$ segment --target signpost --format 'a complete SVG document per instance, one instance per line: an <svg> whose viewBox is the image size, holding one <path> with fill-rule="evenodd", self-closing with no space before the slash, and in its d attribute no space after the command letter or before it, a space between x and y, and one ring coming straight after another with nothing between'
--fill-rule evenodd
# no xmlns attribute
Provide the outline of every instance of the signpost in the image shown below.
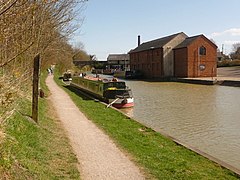
<svg viewBox="0 0 240 180"><path fill-rule="evenodd" d="M40 56L39 54L34 58L34 62L33 79L33 83L32 100L32 118L37 124L38 120L38 103L39 89L38 91L39 87L39 78L40 62Z"/></svg>

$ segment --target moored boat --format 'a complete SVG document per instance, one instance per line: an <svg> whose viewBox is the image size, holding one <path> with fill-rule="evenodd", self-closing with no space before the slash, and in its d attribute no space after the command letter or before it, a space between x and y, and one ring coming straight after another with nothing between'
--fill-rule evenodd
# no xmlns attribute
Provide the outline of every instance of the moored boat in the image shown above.
<svg viewBox="0 0 240 180"><path fill-rule="evenodd" d="M104 71L103 69L103 74L106 75L113 75L114 74L114 70L112 69L105 69Z"/></svg>
<svg viewBox="0 0 240 180"><path fill-rule="evenodd" d="M113 76L119 78L125 78L126 76L126 71L124 70L118 70L114 71L114 72Z"/></svg>
<svg viewBox="0 0 240 180"><path fill-rule="evenodd" d="M71 81L72 80L72 76L71 71L67 71L66 73L65 71L62 77L63 81Z"/></svg>
<svg viewBox="0 0 240 180"><path fill-rule="evenodd" d="M115 71L113 75L115 77L127 79L138 79L143 77L143 74L139 71L134 71L136 70L132 71L121 71L117 70L119 71Z"/></svg>
<svg viewBox="0 0 240 180"><path fill-rule="evenodd" d="M109 104L108 106L112 105L113 106L117 108L124 108L133 107L134 105L134 99L132 95L131 89L129 89L126 85L124 81L119 81L115 78L111 79L104 79L87 76L83 77L72 77L72 81L71 81L70 85L78 88L86 92L103 101Z"/></svg>

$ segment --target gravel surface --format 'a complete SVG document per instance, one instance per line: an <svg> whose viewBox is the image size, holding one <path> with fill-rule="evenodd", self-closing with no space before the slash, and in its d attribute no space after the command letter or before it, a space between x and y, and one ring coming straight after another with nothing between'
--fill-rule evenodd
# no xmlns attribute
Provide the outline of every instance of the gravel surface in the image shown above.
<svg viewBox="0 0 240 180"><path fill-rule="evenodd" d="M51 100L59 118L63 125L65 129L70 140L71 144L78 159L79 165L79 169L82 179L87 180L110 179L114 180L121 179L133 180L144 179L144 177L137 166L134 165L124 153L120 151L109 137L105 134L83 115L75 105L67 94L61 88L57 86L53 79L53 76L48 76L46 82L51 93L50 100Z"/></svg>

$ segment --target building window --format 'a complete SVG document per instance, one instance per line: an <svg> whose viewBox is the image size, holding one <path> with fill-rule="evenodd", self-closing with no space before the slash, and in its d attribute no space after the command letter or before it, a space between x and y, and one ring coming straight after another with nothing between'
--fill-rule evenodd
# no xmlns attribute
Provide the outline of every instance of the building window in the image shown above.
<svg viewBox="0 0 240 180"><path fill-rule="evenodd" d="M203 46L202 45L199 49L199 54L202 55L206 55L206 48Z"/></svg>

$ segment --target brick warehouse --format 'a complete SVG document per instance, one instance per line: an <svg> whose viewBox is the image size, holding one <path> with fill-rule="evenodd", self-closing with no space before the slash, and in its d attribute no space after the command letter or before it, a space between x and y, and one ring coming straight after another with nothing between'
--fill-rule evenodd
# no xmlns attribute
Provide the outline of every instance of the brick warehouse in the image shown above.
<svg viewBox="0 0 240 180"><path fill-rule="evenodd" d="M186 38L183 42L173 49L174 53L174 76L177 77L214 77L216 76L217 52L217 46L203 35L197 35L199 36L190 37Z"/></svg>
<svg viewBox="0 0 240 180"><path fill-rule="evenodd" d="M203 35L196 36L192 37L188 37L184 32L179 33L168 36L151 41L140 44L140 37L138 37L138 47L137 47L129 52L130 56L130 64L131 70L141 70L146 78L154 78L177 77L209 77L216 76L216 64L217 46Z"/></svg>

